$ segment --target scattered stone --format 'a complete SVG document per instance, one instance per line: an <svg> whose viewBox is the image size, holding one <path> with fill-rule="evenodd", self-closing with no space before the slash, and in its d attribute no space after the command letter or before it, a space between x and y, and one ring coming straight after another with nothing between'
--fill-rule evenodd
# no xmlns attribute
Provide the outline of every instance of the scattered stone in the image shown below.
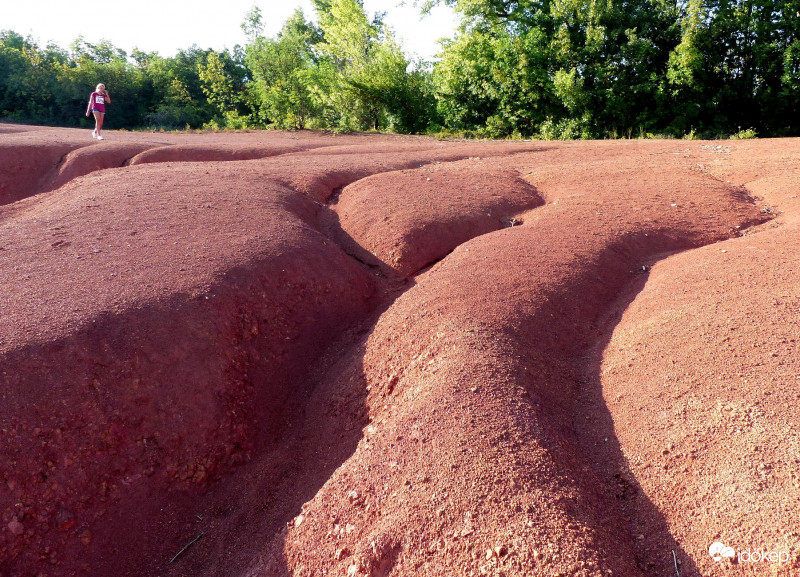
<svg viewBox="0 0 800 577"><path fill-rule="evenodd" d="M22 534L24 530L23 524L17 519L13 518L7 525L8 530L15 536L18 536Z"/></svg>

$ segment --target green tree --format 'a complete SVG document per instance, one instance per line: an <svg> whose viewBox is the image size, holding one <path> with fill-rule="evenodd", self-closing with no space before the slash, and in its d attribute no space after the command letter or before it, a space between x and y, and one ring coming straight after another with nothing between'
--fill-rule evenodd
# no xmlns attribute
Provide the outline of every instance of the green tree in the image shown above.
<svg viewBox="0 0 800 577"><path fill-rule="evenodd" d="M254 44L258 38L262 37L264 29L262 11L256 4L246 13L244 20L241 25L242 30L244 31L250 45Z"/></svg>
<svg viewBox="0 0 800 577"><path fill-rule="evenodd" d="M666 77L666 86L670 100L675 103L674 119L670 124L680 133L687 133L698 125L702 112L703 88L707 81L705 74L705 67L702 43L707 39L707 24L709 20L707 9L703 4L703 0L690 0L681 21L681 41L669 55Z"/></svg>
<svg viewBox="0 0 800 577"><path fill-rule="evenodd" d="M314 0L323 40L316 45L319 55L318 63L308 76L311 95L323 122L330 127L344 130L385 129L412 130L428 124L428 117L412 119L410 115L420 112L421 104L430 100L429 94L414 92L420 88L425 88L424 72L418 69L408 73L410 64L389 30L382 24L382 15L376 15L370 22L360 0Z"/></svg>
<svg viewBox="0 0 800 577"><path fill-rule="evenodd" d="M316 113L309 88L310 70L317 64L313 46L322 38L319 30L312 24L306 21L302 11L298 9L286 22L275 40L257 36L245 49L245 61L252 77L252 89L260 122L282 128L303 128ZM261 30L260 21L254 21L252 12L248 21L253 30Z"/></svg>
<svg viewBox="0 0 800 577"><path fill-rule="evenodd" d="M681 41L671 53L667 78L675 112L675 125L680 130L686 130L689 124L707 133L736 131L741 127L754 127L760 133L783 134L796 132L800 126L798 119L796 69L793 45L797 40L800 3L796 0L690 0L681 16L682 34Z"/></svg>
<svg viewBox="0 0 800 577"><path fill-rule="evenodd" d="M235 109L236 105L236 96L234 93L234 85L233 80L227 72L221 59L217 53L212 52L208 54L205 63L198 63L198 71L202 88L210 104L215 107L219 115L223 117L227 112Z"/></svg>
<svg viewBox="0 0 800 577"><path fill-rule="evenodd" d="M486 130L488 136L507 136L515 133L532 134L540 123L563 111L555 102L552 83L548 75L546 41L540 30L534 29L519 35L512 35L503 30L477 28L460 32L456 39L445 45L442 60L434 67L434 79L439 110L446 125L455 130Z"/></svg>
<svg viewBox="0 0 800 577"><path fill-rule="evenodd" d="M79 37L66 51L52 44L41 50L33 41L10 31L2 31L0 35L0 116L24 122L70 126L89 126L92 121L84 116L89 95L97 83L105 83L114 97L106 122L108 128L132 128L142 126L158 126L170 128L198 127L208 122L218 113L222 90L209 74L207 86L218 99L213 104L208 101L200 78L200 65L224 75L233 85L233 100L244 92L246 70L239 52L217 54L222 71L214 67L217 63L207 66L209 52L194 47L180 52L173 58L163 58L155 53L147 54L135 49L130 56L107 41L91 44ZM243 101L233 112L234 117L249 114Z"/></svg>
<svg viewBox="0 0 800 577"><path fill-rule="evenodd" d="M106 128L132 128L139 126L148 104L142 97L146 80L140 71L135 68L128 59L126 53L106 41L95 44L86 43L81 37L71 44L70 60L60 69L59 76L63 100L62 109L69 110L69 114L82 119L89 95L98 83L105 84L112 96L113 102L106 117Z"/></svg>
<svg viewBox="0 0 800 577"><path fill-rule="evenodd" d="M143 117L142 123L150 127L173 129L188 127L198 128L211 121L217 111L207 100L200 81L199 68L206 58L209 52L194 46L180 51L173 58L164 58L156 53L146 54L135 50L133 56L137 66L146 80L141 97L148 103L148 108Z"/></svg>
<svg viewBox="0 0 800 577"><path fill-rule="evenodd" d="M436 71L440 109L460 127L466 124L487 122L491 133L536 133L536 127L562 126L564 136L600 134L607 127L631 127L654 118L661 77L665 71L670 38L674 35L674 8L665 0L529 0L441 0L461 13L462 20L456 41L445 44L442 60Z"/></svg>
<svg viewBox="0 0 800 577"><path fill-rule="evenodd" d="M213 51L208 53L205 62L198 62L198 71L202 89L208 102L215 110L216 114L211 126L219 126L233 128L246 128L252 120L248 116L246 90L244 84L245 73L241 65L237 60L238 56L225 52L218 53Z"/></svg>

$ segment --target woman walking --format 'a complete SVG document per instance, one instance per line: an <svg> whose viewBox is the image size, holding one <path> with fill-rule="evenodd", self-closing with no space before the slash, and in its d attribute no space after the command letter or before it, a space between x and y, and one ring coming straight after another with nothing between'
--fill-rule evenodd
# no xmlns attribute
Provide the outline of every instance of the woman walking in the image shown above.
<svg viewBox="0 0 800 577"><path fill-rule="evenodd" d="M101 132L104 121L106 103L111 103L111 98L104 84L100 83L92 93L89 100L86 115L88 118L92 113L95 119L96 125L92 133L92 137L102 141L103 139Z"/></svg>

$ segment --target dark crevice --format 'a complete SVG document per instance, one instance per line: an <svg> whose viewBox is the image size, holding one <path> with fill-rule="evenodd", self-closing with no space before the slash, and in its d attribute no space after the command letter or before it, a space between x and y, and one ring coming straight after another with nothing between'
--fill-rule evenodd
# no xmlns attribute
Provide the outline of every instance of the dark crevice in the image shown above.
<svg viewBox="0 0 800 577"><path fill-rule="evenodd" d="M420 267L416 270L408 274L408 278L415 278L428 272L434 267L438 264L444 260L454 252L458 246L447 252L445 255L444 255L429 262ZM473 238L479 238L478 236Z"/></svg>
<svg viewBox="0 0 800 577"><path fill-rule="evenodd" d="M649 277L649 266L668 255L661 254L660 258L647 259L648 270L636 275L620 292L619 298L608 305L600 315L592 332L593 341L576 360L580 368L576 377L579 384L573 415L573 425L580 452L610 496L609 502L616 503L618 517L628 529L627 540L635 553L637 566L646 575L669 575L673 564L672 550L681 563L682 577L698 574L698 570L691 558L673 536L668 523L659 509L646 495L626 459L616 433L612 416L603 394L601 371L603 355L624 312L645 287ZM677 251L669 254L677 254L685 251Z"/></svg>
<svg viewBox="0 0 800 577"><path fill-rule="evenodd" d="M327 203L328 206L333 206L337 205L342 192L346 185L342 185L332 189L332 191L328 198Z"/></svg>
<svg viewBox="0 0 800 577"><path fill-rule="evenodd" d="M573 412L573 427L580 451L618 505L618 514L628 527L628 540L633 546L638 567L647 575L672 575L677 558L681 577L692 577L700 574L692 558L675 539L661 511L646 495L625 456L616 434L613 417L603 394L602 371L603 356L624 313L646 287L652 266L672 256L712 246L730 239L721 240L687 248L643 256L638 259L639 264L631 271L632 277L620 291L618 298L605 306L598 316L590 335L591 341L583 351L573 358L578 369L575 376L578 392ZM757 221L747 221L735 229L741 231L763 224Z"/></svg>

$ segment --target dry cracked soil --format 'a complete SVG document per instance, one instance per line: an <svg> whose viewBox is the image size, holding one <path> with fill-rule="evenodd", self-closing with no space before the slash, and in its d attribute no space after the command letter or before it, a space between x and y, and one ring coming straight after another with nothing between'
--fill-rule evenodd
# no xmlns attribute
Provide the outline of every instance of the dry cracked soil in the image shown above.
<svg viewBox="0 0 800 577"><path fill-rule="evenodd" d="M800 574L800 326L800 172L799 139L739 141L468 142L397 136L275 132L182 134L108 132L105 142L92 141L87 131L0 124L0 576L201 577L701 576Z"/></svg>

